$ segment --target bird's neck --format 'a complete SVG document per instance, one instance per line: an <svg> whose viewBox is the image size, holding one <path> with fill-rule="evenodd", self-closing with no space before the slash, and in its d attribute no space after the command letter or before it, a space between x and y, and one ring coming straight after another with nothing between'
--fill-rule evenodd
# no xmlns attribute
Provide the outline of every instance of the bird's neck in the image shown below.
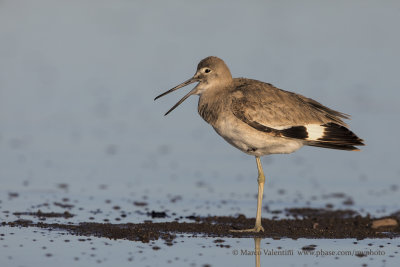
<svg viewBox="0 0 400 267"><path fill-rule="evenodd" d="M223 106L224 101L227 101L227 96L226 91L228 91L230 87L228 85L223 87L213 87L212 90L205 90L200 96L198 104L198 112L201 117L207 122L213 125L218 119L221 114L221 109L224 105Z"/></svg>

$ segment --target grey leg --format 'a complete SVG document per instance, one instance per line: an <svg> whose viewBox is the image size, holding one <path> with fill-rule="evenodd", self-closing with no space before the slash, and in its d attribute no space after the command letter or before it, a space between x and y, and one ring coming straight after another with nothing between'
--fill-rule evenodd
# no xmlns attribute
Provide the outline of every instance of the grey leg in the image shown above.
<svg viewBox="0 0 400 267"><path fill-rule="evenodd" d="M262 201L264 188L265 180L265 178L260 159L257 155L256 160L258 171L258 192L257 205L257 209L255 227L250 229L238 230L230 230L233 232L257 232L264 231L264 229L261 224L261 223Z"/></svg>

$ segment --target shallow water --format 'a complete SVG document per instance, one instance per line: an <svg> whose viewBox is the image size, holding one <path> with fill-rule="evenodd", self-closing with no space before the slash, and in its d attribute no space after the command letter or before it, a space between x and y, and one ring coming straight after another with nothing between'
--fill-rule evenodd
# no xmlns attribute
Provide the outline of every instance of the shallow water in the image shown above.
<svg viewBox="0 0 400 267"><path fill-rule="evenodd" d="M249 252L255 250L254 239L225 239L222 244L231 246L222 248L214 242L218 239L208 238L193 238L185 236L178 238L173 246L166 246L159 242L155 242L151 246L128 241L116 241L97 238L85 238L52 233L40 230L34 233L29 229L9 229L14 234L6 237L7 245L2 247L2 255L4 253L3 266L13 266L16 261L22 266L35 266L43 264L50 266L63 266L80 265L91 266L108 266L116 263L120 266L132 266L132 264L140 264L140 266L164 266L168 264L175 266L220 266L230 262L235 266L254 266L257 257ZM261 253L259 257L262 266L276 264L293 265L297 262L307 265L337 266L338 263L349 265L386 266L395 266L398 258L398 248L386 240L308 240L300 239L295 241L290 239L275 240L269 239L262 239L260 243ZM304 251L302 247L313 244L317 246L314 251ZM356 253L360 251L372 254L364 257L345 254ZM324 256L319 256L324 253L334 253L340 255ZM23 258L15 253L17 251L24 254ZM160 249L153 249L160 246Z"/></svg>
<svg viewBox="0 0 400 267"><path fill-rule="evenodd" d="M305 2L300 3L272 2L244 4L231 2L183 4L179 2L142 3L126 1L82 1L59 4L52 1L9 1L0 2L0 221L15 219L10 213L18 211L63 211L52 202L78 201L72 211L77 214L76 221L108 221L139 222L148 219L148 215L137 213L133 201L148 203L144 209L188 215L235 215L241 213L252 218L255 214L256 172L255 160L230 146L211 129L196 113L196 96L188 100L166 118L162 116L185 92L179 92L154 102L153 97L192 76L198 60L210 55L216 55L224 59L234 75L271 82L278 87L313 98L330 107L352 115L351 129L366 141L367 146L357 153L310 148L303 148L294 154L269 156L262 159L267 179L263 205L272 211L297 206L347 208L345 202L350 196L352 209L377 216L386 215L398 210L400 169L397 152L400 148L398 140L399 88L398 70L400 37L395 33L400 22L398 2L350 1L325 3ZM211 239L181 237L185 242L155 251L146 245L124 241L113 241L93 238L97 250L103 250L91 258L91 243L75 241L80 237L31 230L0 227L0 233L5 234L0 255L0 266L23 266L31 264L69 265L79 256L79 263L86 266L112 263L130 264L129 259L151 266L162 265L171 260L174 265L190 265L253 264L255 258L248 256L233 257L231 250L236 247L252 248L255 241L244 239L226 239L232 248L217 248ZM392 242L385 246L386 257L341 257L337 260L331 257L318 258L302 256L284 257L261 257L261 263L276 261L292 264L360 264L394 266L398 264L398 240L374 240L373 247ZM363 249L365 240L354 246L353 240L263 240L261 244L298 249L305 245L314 244L323 249ZM344 198L328 197L334 193L344 193ZM116 206L127 212L122 220ZM271 218L274 214L264 212L263 216ZM50 202L49 207L39 205ZM112 246L101 245L108 241Z"/></svg>
<svg viewBox="0 0 400 267"><path fill-rule="evenodd" d="M89 266L101 264L105 266L116 263L120 266L128 266L134 263L143 266L163 266L168 263L177 266L219 266L229 261L234 266L247 266L260 262L262 266L267 263L291 265L301 262L306 265L323 265L334 266L339 262L350 265L396 266L398 262L400 243L398 238L363 239L359 240L352 238L346 239L264 238L258 240L260 250L256 250L254 238L212 237L205 237L201 234L179 234L170 243L160 239L146 243L70 234L63 230L57 230L57 226L49 228L30 228L11 227L2 225L0 229L1 262L3 266L21 266L52 265L68 266L75 264ZM86 222L99 222L116 224L149 221L156 222L173 221L180 217L179 222L192 221L184 218L191 215L218 214L226 215L245 212L247 202L227 200L217 202L217 193L209 193L209 197L216 201L189 201L177 196L166 196L164 203L146 198L147 194L123 197L103 198L100 193L87 196L69 193L64 186L56 188L51 192L32 192L26 191L1 195L0 210L0 222L11 222L17 219L25 219L48 224L55 223L64 224ZM346 205L342 203L352 197L337 193L332 195L323 195L312 199L341 208L354 208L354 205ZM16 215L14 211L23 211L36 212L40 210L42 213L67 211L74 216L70 218L51 218L44 216ZM279 213L274 210L264 211L264 217L285 217L285 212ZM165 218L151 217L151 212L165 212ZM103 186L97 190L105 195L108 189ZM277 206L269 203L263 207ZM253 251L260 251L258 257ZM156 195L149 190L148 195ZM306 248L314 245L312 249Z"/></svg>

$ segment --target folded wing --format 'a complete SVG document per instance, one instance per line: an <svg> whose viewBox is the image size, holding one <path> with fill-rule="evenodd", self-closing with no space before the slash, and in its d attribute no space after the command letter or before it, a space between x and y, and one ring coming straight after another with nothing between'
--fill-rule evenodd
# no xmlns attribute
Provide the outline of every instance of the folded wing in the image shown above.
<svg viewBox="0 0 400 267"><path fill-rule="evenodd" d="M256 129L276 137L289 138L303 140L306 145L328 148L346 150L359 150L354 146L359 146L364 145L363 140L359 138L345 126L347 126L341 119L349 119L348 115L328 108L316 101L306 97L279 89L269 84L246 79L235 79L235 90L232 94L231 109L233 114L243 122Z"/></svg>

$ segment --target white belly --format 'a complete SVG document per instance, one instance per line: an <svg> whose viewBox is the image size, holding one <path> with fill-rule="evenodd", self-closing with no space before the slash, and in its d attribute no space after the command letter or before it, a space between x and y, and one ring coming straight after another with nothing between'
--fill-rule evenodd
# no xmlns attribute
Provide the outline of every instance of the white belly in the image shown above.
<svg viewBox="0 0 400 267"><path fill-rule="evenodd" d="M236 119L221 119L213 126L217 133L221 136L228 142L235 147L248 154L256 156L261 156L271 154L282 154L291 153L297 150L303 146L302 141L291 139L276 137L274 137L268 134L257 130L235 118ZM229 116L225 118L231 118Z"/></svg>

